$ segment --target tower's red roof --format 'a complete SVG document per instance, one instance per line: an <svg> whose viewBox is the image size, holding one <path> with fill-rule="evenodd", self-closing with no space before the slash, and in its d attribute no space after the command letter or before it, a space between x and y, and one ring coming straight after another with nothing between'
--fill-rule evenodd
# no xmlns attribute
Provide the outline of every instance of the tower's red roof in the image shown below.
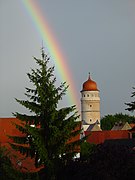
<svg viewBox="0 0 135 180"><path fill-rule="evenodd" d="M83 87L82 91L98 91L97 85L95 81L91 80L90 75L90 73L87 81L83 83Z"/></svg>

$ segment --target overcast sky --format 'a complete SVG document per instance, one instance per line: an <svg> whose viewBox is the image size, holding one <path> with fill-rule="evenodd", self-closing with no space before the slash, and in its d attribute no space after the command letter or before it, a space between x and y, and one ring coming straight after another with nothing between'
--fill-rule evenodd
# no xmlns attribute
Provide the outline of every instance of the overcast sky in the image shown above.
<svg viewBox="0 0 135 180"><path fill-rule="evenodd" d="M129 102L133 99L130 98L133 86L135 86L135 0L62 0L38 0L38 3L42 9L43 13L54 33L58 41L60 48L65 55L75 83L78 99L80 99L80 91L82 88L82 84L87 80L89 71L91 74L91 78L98 83L97 84L100 91L101 105L101 116L118 113L128 113L125 109L125 102ZM31 56L40 57L40 50L42 38L31 20L29 15L19 0L0 0L0 117L11 117L13 112L17 111L22 112L26 112L13 98L25 99L24 92L24 88L29 86L29 82L25 73L30 72L30 68L35 66ZM63 104L66 106L66 100Z"/></svg>

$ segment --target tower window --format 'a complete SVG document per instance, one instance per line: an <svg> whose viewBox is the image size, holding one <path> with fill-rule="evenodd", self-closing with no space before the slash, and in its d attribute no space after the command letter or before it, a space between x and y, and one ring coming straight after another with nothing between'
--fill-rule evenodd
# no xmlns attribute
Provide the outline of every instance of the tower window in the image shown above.
<svg viewBox="0 0 135 180"><path fill-rule="evenodd" d="M92 120L93 119L90 119L90 123Z"/></svg>
<svg viewBox="0 0 135 180"><path fill-rule="evenodd" d="M89 97L89 94L87 94L87 97Z"/></svg>

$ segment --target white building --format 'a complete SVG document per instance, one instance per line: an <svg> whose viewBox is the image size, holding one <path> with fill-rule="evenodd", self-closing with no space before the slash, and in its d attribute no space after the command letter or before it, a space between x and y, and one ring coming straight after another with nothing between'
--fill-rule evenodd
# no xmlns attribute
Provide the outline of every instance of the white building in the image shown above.
<svg viewBox="0 0 135 180"><path fill-rule="evenodd" d="M83 85L81 93L81 114L82 124L84 131L91 129L90 126L91 126L95 125L96 129L99 131L101 130L100 127L100 101L99 90L98 90L96 82L93 81L90 76L90 72L89 75L89 76L87 81L83 83ZM97 123L98 125L97 127Z"/></svg>

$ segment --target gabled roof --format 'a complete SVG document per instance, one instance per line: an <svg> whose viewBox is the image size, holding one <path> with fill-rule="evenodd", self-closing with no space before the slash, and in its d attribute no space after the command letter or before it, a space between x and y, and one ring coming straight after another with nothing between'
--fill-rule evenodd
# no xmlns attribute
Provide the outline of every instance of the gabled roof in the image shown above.
<svg viewBox="0 0 135 180"><path fill-rule="evenodd" d="M129 126L130 124L131 128L135 127L135 123L130 123Z"/></svg>
<svg viewBox="0 0 135 180"><path fill-rule="evenodd" d="M87 130L88 131L102 131L100 127L99 128L99 124L100 124L98 120L94 123L89 125L89 126Z"/></svg>
<svg viewBox="0 0 135 180"><path fill-rule="evenodd" d="M127 130L131 129L131 127L128 122L121 122L123 121L119 122L115 123L115 124L111 130Z"/></svg>
<svg viewBox="0 0 135 180"><path fill-rule="evenodd" d="M85 125L89 125L86 121L82 120L84 126Z"/></svg>

